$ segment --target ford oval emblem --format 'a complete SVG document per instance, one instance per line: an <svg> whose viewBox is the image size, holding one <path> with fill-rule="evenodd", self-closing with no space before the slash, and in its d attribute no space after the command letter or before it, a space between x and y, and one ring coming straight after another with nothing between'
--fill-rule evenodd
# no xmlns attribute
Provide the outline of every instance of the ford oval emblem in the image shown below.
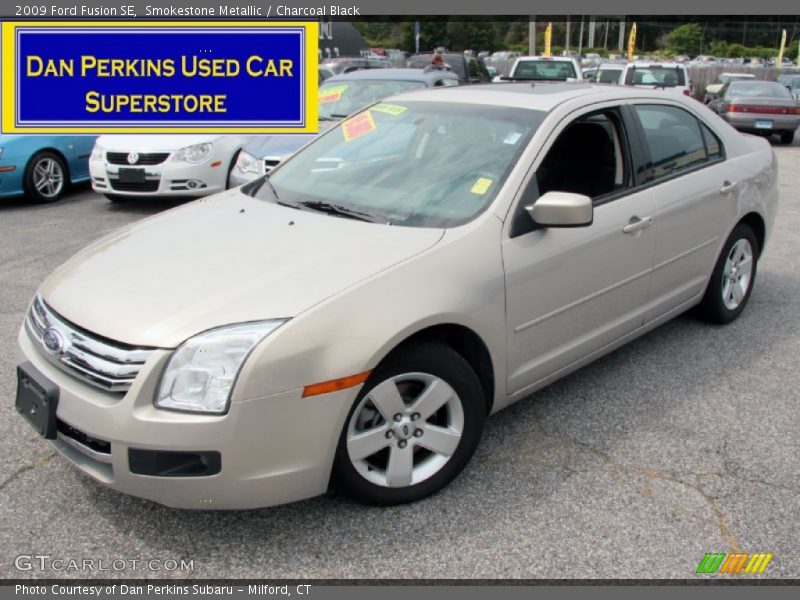
<svg viewBox="0 0 800 600"><path fill-rule="evenodd" d="M62 353L64 346L64 339L62 335L58 330L51 326L45 330L42 336L42 340L43 344L48 351L54 354Z"/></svg>
<svg viewBox="0 0 800 600"><path fill-rule="evenodd" d="M139 154L136 152L132 152L127 155L127 162L132 165L137 163L139 159Z"/></svg>

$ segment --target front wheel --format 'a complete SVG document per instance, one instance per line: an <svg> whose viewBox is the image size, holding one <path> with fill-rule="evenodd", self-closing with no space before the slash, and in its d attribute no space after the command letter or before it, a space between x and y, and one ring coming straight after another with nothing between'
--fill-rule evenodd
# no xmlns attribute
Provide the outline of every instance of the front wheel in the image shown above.
<svg viewBox="0 0 800 600"><path fill-rule="evenodd" d="M484 397L478 377L464 358L450 347L435 342L402 347L374 371L355 400L341 434L334 463L333 476L334 487L346 495L363 502L379 505L389 505L417 501L439 491L459 474L470 460L479 442L486 414Z"/></svg>
<svg viewBox="0 0 800 600"><path fill-rule="evenodd" d="M42 151L37 153L29 160L24 173L23 184L26 194L35 201L41 203L55 202L63 196L67 183L67 171L63 161L58 155L48 151Z"/></svg>
<svg viewBox="0 0 800 600"><path fill-rule="evenodd" d="M726 324L737 318L744 309L749 299L756 276L758 251L758 242L750 226L742 223L735 227L725 244L716 264L704 297L700 306L701 315L710 322L718 324Z"/></svg>

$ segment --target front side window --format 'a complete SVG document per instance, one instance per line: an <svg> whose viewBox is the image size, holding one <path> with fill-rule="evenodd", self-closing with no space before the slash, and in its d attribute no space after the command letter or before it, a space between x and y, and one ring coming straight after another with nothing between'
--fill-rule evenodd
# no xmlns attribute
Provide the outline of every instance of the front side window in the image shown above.
<svg viewBox="0 0 800 600"><path fill-rule="evenodd" d="M682 171L689 170L706 163L714 158L709 156L698 119L688 112L678 107L662 105L636 105L635 109L643 129L650 156L647 181L652 181L671 176ZM719 144L717 140L717 152L719 152Z"/></svg>
<svg viewBox="0 0 800 600"><path fill-rule="evenodd" d="M351 117L292 157L270 174L242 188L242 192L266 201L275 201L302 209L315 210L396 225L422 227L448 227L460 225L474 218L489 206L546 114L536 110L441 102L393 101L375 105Z"/></svg>
<svg viewBox="0 0 800 600"><path fill-rule="evenodd" d="M559 191L587 195L594 199L625 189L630 186L630 170L625 141L619 119L614 111L604 111L582 117L571 123L561 132L543 160L536 174L539 195L552 191Z"/></svg>

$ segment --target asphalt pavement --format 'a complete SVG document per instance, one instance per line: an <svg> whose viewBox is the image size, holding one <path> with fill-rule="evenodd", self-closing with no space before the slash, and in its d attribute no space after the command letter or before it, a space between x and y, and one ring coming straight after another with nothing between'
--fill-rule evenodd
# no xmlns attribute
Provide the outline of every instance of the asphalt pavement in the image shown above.
<svg viewBox="0 0 800 600"><path fill-rule="evenodd" d="M781 200L776 227L761 262L750 304L739 320L725 327L712 327L685 315L489 419L477 455L463 474L441 493L420 503L392 508L365 507L332 495L284 506L245 512L179 511L113 492L73 470L14 411L16 336L30 298L45 275L88 242L114 229L170 207L169 201L113 205L84 186L54 205L38 206L19 200L0 203L0 361L0 577L389 578L690 578L707 552L767 552L775 555L762 577L800 578L800 225L800 141L791 147L774 146L780 162ZM85 559L94 561L90 570L75 570Z"/></svg>

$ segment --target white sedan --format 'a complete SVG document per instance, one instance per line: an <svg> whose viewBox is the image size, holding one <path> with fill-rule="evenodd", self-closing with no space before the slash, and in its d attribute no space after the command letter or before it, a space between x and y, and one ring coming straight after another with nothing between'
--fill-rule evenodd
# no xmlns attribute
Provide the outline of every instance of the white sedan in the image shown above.
<svg viewBox="0 0 800 600"><path fill-rule="evenodd" d="M766 139L742 135L702 104L681 95L621 86L525 83L458 87L410 92L384 100L343 121L255 182L136 223L89 246L52 274L38 289L19 335L17 411L76 468L113 489L177 507L225 509L267 506L322 494L332 487L365 503L388 504L416 501L440 490L466 466L478 446L485 418L693 307L712 324L733 322L746 308L777 211L777 160ZM643 405L653 400L633 382L629 389ZM709 335L700 325L692 335Z"/></svg>
<svg viewBox="0 0 800 600"><path fill-rule="evenodd" d="M90 171L93 190L105 195L111 202L146 196L171 197L199 197L222 191L230 187L230 174L241 148L250 140L252 136L224 135L105 135L98 138L90 158Z"/></svg>

